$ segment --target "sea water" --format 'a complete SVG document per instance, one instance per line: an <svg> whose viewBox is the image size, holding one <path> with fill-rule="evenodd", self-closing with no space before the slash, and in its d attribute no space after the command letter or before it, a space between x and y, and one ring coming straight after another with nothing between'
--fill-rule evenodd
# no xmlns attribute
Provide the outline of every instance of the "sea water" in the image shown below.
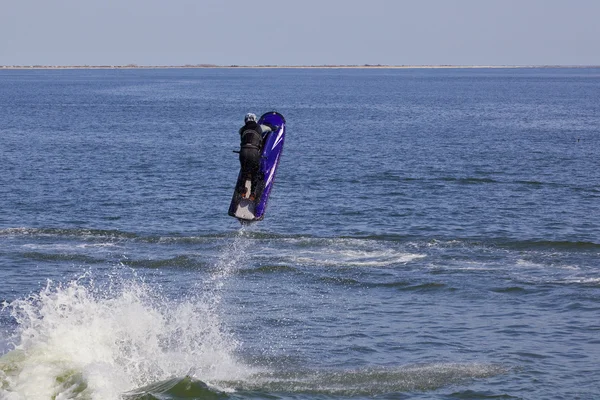
<svg viewBox="0 0 600 400"><path fill-rule="evenodd" d="M594 399L600 397L600 79L599 69L231 69L73 70L3 70L0 79L0 399L432 399L499 398L522 399ZM244 227L227 214L239 166L236 153L243 114L281 111L288 123L283 155L264 221Z"/></svg>

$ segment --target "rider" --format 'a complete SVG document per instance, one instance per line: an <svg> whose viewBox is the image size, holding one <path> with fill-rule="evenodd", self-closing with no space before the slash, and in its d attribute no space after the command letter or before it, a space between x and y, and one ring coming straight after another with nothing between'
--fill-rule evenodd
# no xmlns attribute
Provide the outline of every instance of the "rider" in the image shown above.
<svg viewBox="0 0 600 400"><path fill-rule="evenodd" d="M258 184L262 143L263 137L273 129L266 125L258 124L256 115L252 113L247 113L244 119L244 126L240 128L239 132L241 141L241 146L239 155L242 177L241 187L238 188L238 192L245 198L247 190L244 183L246 179L250 179L251 185L249 200L254 201L256 197L256 191Z"/></svg>

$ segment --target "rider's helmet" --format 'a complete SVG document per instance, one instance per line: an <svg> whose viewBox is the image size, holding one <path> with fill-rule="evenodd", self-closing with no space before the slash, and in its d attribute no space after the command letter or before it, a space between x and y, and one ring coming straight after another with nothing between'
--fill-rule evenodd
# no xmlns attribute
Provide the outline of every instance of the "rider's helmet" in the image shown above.
<svg viewBox="0 0 600 400"><path fill-rule="evenodd" d="M244 121L246 123L250 121L255 122L257 121L257 118L255 114L251 113L247 113L245 116Z"/></svg>

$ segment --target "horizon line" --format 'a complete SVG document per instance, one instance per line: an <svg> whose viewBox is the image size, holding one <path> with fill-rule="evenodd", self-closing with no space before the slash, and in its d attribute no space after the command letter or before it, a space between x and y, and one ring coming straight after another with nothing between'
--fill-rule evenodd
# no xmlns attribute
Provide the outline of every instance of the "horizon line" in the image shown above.
<svg viewBox="0 0 600 400"><path fill-rule="evenodd" d="M558 64L503 65L467 65L461 64L401 65L373 64L337 64L293 65L276 65L272 64L260 65L241 65L233 64L229 65L209 64L158 65L119 64L111 65L90 65L86 64L76 65L52 65L34 64L32 65L0 65L0 69L203 69L226 69L230 68L251 69L351 69L462 69L479 69L528 68L600 68L600 65Z"/></svg>

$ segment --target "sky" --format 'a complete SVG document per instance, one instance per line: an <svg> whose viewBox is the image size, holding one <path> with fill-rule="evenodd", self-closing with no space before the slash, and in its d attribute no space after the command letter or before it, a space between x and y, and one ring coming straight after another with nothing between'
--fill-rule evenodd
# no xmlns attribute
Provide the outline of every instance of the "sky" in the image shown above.
<svg viewBox="0 0 600 400"><path fill-rule="evenodd" d="M242 65L353 65L373 64L394 65L600 65L600 0L255 0L0 0L0 65L180 65L193 64Z"/></svg>

